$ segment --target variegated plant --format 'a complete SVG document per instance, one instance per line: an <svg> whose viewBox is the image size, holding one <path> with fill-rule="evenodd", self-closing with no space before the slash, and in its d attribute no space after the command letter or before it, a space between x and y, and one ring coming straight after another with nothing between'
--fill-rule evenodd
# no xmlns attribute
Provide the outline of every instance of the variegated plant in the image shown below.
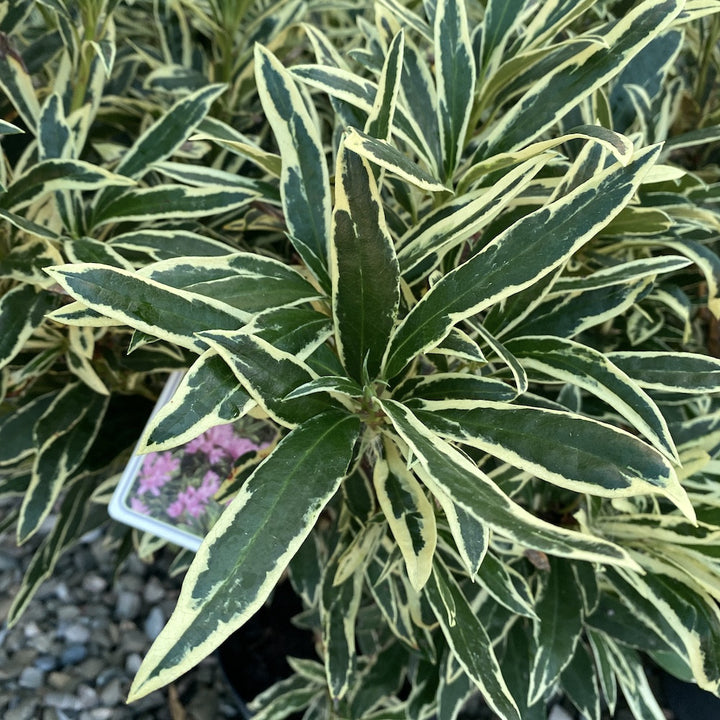
<svg viewBox="0 0 720 720"><path fill-rule="evenodd" d="M18 543L33 537L61 497L65 499L53 532L44 537L9 615L15 623L43 580L50 574L60 552L105 518L91 499L100 482L121 470L167 371L187 367L190 357L183 350L145 337L69 300L43 269L59 263L96 261L130 271L163 259L188 255L221 256L244 245L235 223L253 229L245 214L256 200L279 205L278 189L238 173L255 141L223 122L228 113L217 101L230 94L242 110L231 117L236 128L256 125L253 86L240 82L249 62L227 68L222 57L205 56L200 36L191 33L190 19L198 23L198 33L212 33L210 8L145 1L128 6L116 0L84 0L80 2L19 0L0 5L0 118L0 141L3 151L0 174L0 495L21 497L17 510L1 518L0 527L16 526ZM265 40L281 38L285 27L303 11L299 3L282 2L251 9L237 27L224 25L226 40L249 32ZM198 131L231 144L229 151L205 140L187 140ZM128 344L137 351L127 357Z"/></svg>
<svg viewBox="0 0 720 720"><path fill-rule="evenodd" d="M705 353L719 314L716 167L692 164L685 151L718 140L717 109L705 92L708 70L719 65L701 40L718 36L716 2L641 0L620 12L613 3L572 0L533 2L438 0L413 9L396 0L379 0L356 20L360 39L348 50L321 23L303 28L317 60L292 64L259 43L254 52L254 79L270 137L258 146L208 130L214 141L240 150L256 165L256 245L231 254L185 252L141 264L75 257L46 271L74 301L49 316L56 322L121 324L134 330L138 346L153 338L196 358L172 400L154 419L143 441L147 451L174 447L210 427L250 413L268 418L283 431L280 443L240 486L189 568L176 611L148 654L131 690L130 701L170 682L214 649L262 605L286 572L309 609L299 621L320 627L319 661L293 660L294 676L255 701L259 718L280 718L301 709L307 718L456 718L466 698L479 691L498 717L528 720L546 718L546 703L560 693L588 719L617 704L618 686L636 718L662 718L643 671L643 656L713 692L720 688L720 572L713 548L719 534L717 466L720 363ZM279 254L262 236L284 228L293 253ZM681 125L682 107L695 98L699 127ZM99 191L101 208L125 198L113 187ZM186 183L196 167L187 163L174 171ZM42 415L35 430L43 438L50 424ZM123 175L131 150L113 171Z"/></svg>

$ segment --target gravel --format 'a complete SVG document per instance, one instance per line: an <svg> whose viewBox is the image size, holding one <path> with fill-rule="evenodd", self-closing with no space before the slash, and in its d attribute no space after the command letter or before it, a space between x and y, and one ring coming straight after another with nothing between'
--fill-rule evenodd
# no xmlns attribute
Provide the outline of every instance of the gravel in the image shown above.
<svg viewBox="0 0 720 720"><path fill-rule="evenodd" d="M180 716L190 720L220 720L240 717L237 705L213 654L170 686L128 705L124 702L131 682L152 642L162 628L178 597L181 581L167 573L174 554L168 550L156 552L152 562L144 563L132 554L117 568L116 554L111 542L110 522L102 531L93 533L61 556L51 577L42 586L16 625L9 629L5 620L40 537L17 549L10 533L0 534L0 717L4 720L174 720ZM9 510L8 499L0 502L0 519Z"/></svg>

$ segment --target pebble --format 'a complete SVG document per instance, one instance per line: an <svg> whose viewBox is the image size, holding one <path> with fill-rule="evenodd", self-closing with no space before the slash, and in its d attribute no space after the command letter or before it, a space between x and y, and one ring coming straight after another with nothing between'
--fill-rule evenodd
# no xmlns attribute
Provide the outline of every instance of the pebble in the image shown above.
<svg viewBox="0 0 720 720"><path fill-rule="evenodd" d="M154 606L150 611L143 625L146 637L151 640L155 640L162 630L165 624L165 617L163 611L159 606Z"/></svg>
<svg viewBox="0 0 720 720"><path fill-rule="evenodd" d="M20 587L20 581L36 548L43 540L50 525L21 547L16 549L12 533L0 534L0 720L170 720L166 689L158 690L128 707L125 702L131 679L136 674L151 643L174 608L182 577L169 578L167 571L174 557L170 551L158 551L152 564L146 564L133 555L124 560L117 575L115 548L109 541L115 537L104 529L85 538L83 543L70 547L57 561L52 577L43 584L18 623L9 629L2 623ZM194 669L176 683L188 719L199 720L208 714L191 715L189 708L217 708L213 718L221 720L238 715L231 694L214 657L200 664L206 668L201 675ZM0 498L0 518L7 507L7 499ZM193 705L193 700L207 687L209 693Z"/></svg>
<svg viewBox="0 0 720 720"><path fill-rule="evenodd" d="M118 592L117 600L115 606L115 616L119 619L125 619L130 620L136 618L140 611L142 602L140 596L135 592L125 590Z"/></svg>
<svg viewBox="0 0 720 720"><path fill-rule="evenodd" d="M34 665L23 669L18 679L18 684L22 687L32 689L39 689L42 685L45 678L45 673Z"/></svg>
<svg viewBox="0 0 720 720"><path fill-rule="evenodd" d="M125 664L125 670L129 675L134 676L138 671L142 663L142 656L138 653L131 653L126 657Z"/></svg>
<svg viewBox="0 0 720 720"><path fill-rule="evenodd" d="M151 576L145 585L143 591L143 597L146 603L153 605L156 604L165 598L166 593L165 589L160 581L156 576Z"/></svg>
<svg viewBox="0 0 720 720"><path fill-rule="evenodd" d="M123 691L122 684L119 678L115 678L108 683L100 692L100 698L104 706L108 706L115 705L121 702L123 698Z"/></svg>
<svg viewBox="0 0 720 720"><path fill-rule="evenodd" d="M36 699L29 698L24 700L18 705L7 710L4 715L4 720L35 720L38 703Z"/></svg>
<svg viewBox="0 0 720 720"><path fill-rule="evenodd" d="M60 664L64 667L72 665L76 665L83 661L87 656L87 648L81 644L73 644L66 647L62 652L60 659Z"/></svg>
<svg viewBox="0 0 720 720"><path fill-rule="evenodd" d="M52 655L44 654L37 657L34 662L35 667L42 671L47 672L54 671L58 666L58 662L57 658Z"/></svg>
<svg viewBox="0 0 720 720"><path fill-rule="evenodd" d="M82 587L87 593L96 594L103 592L107 587L107 583L105 579L96 574L91 573L83 576Z"/></svg>
<svg viewBox="0 0 720 720"><path fill-rule="evenodd" d="M84 625L77 623L67 626L62 632L62 635L67 642L73 644L85 644L90 638L90 629Z"/></svg>

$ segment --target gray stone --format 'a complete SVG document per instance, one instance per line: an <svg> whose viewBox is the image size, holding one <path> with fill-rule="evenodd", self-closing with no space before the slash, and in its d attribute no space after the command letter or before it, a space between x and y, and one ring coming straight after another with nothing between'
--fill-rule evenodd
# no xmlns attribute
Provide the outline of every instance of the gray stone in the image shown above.
<svg viewBox="0 0 720 720"><path fill-rule="evenodd" d="M113 706L118 704L124 700L121 680L118 678L114 678L100 691L100 700L103 706Z"/></svg>
<svg viewBox="0 0 720 720"><path fill-rule="evenodd" d="M134 619L140 611L141 607L141 598L137 593L127 590L123 590L118 593L115 608L115 616L119 619Z"/></svg>
<svg viewBox="0 0 720 720"><path fill-rule="evenodd" d="M96 708L92 710L87 714L88 720L112 720L114 711L112 708Z"/></svg>
<svg viewBox="0 0 720 720"><path fill-rule="evenodd" d="M134 676L138 671L142 662L142 656L138 653L131 653L126 657L125 664L125 670L129 675Z"/></svg>
<svg viewBox="0 0 720 720"><path fill-rule="evenodd" d="M32 666L23 668L18 679L18 684L22 687L30 689L37 689L41 687L45 677L45 673L37 667Z"/></svg>
<svg viewBox="0 0 720 720"><path fill-rule="evenodd" d="M82 587L87 593L96 594L103 592L107 587L107 581L102 577L93 573L83 576Z"/></svg>
<svg viewBox="0 0 720 720"><path fill-rule="evenodd" d="M23 632L26 639L36 638L41 632L41 631L37 623L33 621L24 624L23 628Z"/></svg>
<svg viewBox="0 0 720 720"><path fill-rule="evenodd" d="M136 629L121 632L121 639L122 645L126 652L137 652L144 653L149 645L148 640L144 633Z"/></svg>
<svg viewBox="0 0 720 720"><path fill-rule="evenodd" d="M70 592L66 583L61 581L56 584L54 591L55 597L63 603L68 603L71 601L71 597Z"/></svg>
<svg viewBox="0 0 720 720"><path fill-rule="evenodd" d="M75 644L85 644L90 638L91 634L89 628L80 623L73 623L65 628L62 634L64 638L68 643Z"/></svg>
<svg viewBox="0 0 720 720"><path fill-rule="evenodd" d="M71 665L76 665L83 661L87 656L87 649L84 645L78 644L73 644L66 647L63 651L60 657L60 663L63 667Z"/></svg>
<svg viewBox="0 0 720 720"><path fill-rule="evenodd" d="M37 712L38 700L31 698L23 700L17 705L6 710L3 716L4 720L34 720L37 716Z"/></svg>
<svg viewBox="0 0 720 720"><path fill-rule="evenodd" d="M158 578L152 575L148 580L143 589L143 596L145 601L149 604L153 605L164 599L166 592L164 587Z"/></svg>
<svg viewBox="0 0 720 720"><path fill-rule="evenodd" d="M83 706L79 698L70 693L53 691L45 692L44 699L44 703L47 705L60 710L66 710L79 711L83 709Z"/></svg>
<svg viewBox="0 0 720 720"><path fill-rule="evenodd" d="M107 660L101 657L89 657L73 669L76 674L87 680L92 680L93 684L97 681L97 679L107 666Z"/></svg>
<svg viewBox="0 0 720 720"><path fill-rule="evenodd" d="M98 694L96 690L88 685L83 683L81 683L76 690L77 696L82 703L84 708L88 709L93 708L98 705Z"/></svg>
<svg viewBox="0 0 720 720"><path fill-rule="evenodd" d="M44 672L50 672L54 670L58 667L58 661L56 657L52 655L48 654L44 654L37 657L34 662L35 667Z"/></svg>
<svg viewBox="0 0 720 720"><path fill-rule="evenodd" d="M48 683L50 687L57 691L70 692L73 687L77 684L77 679L65 672L56 671L58 672L51 672L48 676Z"/></svg>
<svg viewBox="0 0 720 720"><path fill-rule="evenodd" d="M57 610L57 616L59 621L70 621L75 619L81 615L80 610L77 606L73 605L64 605Z"/></svg>
<svg viewBox="0 0 720 720"><path fill-rule="evenodd" d="M165 617L162 609L158 606L154 606L150 611L144 623L144 630L147 637L151 640L155 640L162 630L165 623Z"/></svg>

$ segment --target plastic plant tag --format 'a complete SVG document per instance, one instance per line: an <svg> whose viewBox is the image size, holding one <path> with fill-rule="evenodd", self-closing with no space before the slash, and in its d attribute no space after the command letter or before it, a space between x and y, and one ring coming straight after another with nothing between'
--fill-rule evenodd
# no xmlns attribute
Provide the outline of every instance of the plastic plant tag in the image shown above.
<svg viewBox="0 0 720 720"><path fill-rule="evenodd" d="M111 518L196 552L205 535L220 515L233 494L233 484L241 481L240 471L258 463L277 438L277 429L269 423L246 416L236 422L211 428L187 443L169 451L138 454L138 444L113 494L108 510ZM153 411L153 416L170 399L182 377L182 372L170 375Z"/></svg>

